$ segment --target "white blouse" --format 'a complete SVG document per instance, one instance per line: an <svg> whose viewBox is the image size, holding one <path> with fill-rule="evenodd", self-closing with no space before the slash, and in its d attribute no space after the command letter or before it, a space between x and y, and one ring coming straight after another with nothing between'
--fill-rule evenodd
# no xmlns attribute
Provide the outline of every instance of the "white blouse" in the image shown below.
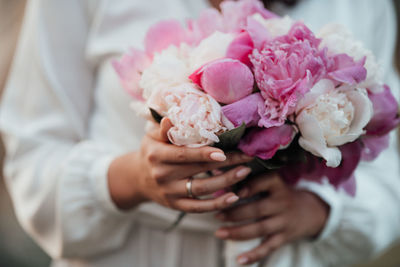
<svg viewBox="0 0 400 267"><path fill-rule="evenodd" d="M110 163L115 156L138 149L144 132L144 121L135 116L129 107L130 98L122 89L110 62L112 58L118 57L131 46L141 47L147 27L163 18L176 18L181 20L195 16L208 5L206 0L85 0L33 0L29 3L16 55L0 110L0 123L7 151L5 170L7 186L12 197L18 219L24 228L54 260L54 266L172 266L222 266L222 242L213 237L213 232L220 225L210 214L189 215L174 232L165 233L164 229L174 221L178 212L151 203L142 205L127 213L119 211L110 199L107 183L107 171ZM358 185L357 196L353 199L327 185L304 182L300 186L316 193L330 205L331 212L324 230L318 240L298 242L284 246L271 255L261 266L342 266L374 256L396 240L400 233L400 199L399 158L396 138L393 132L390 147L374 162L360 165L356 173ZM383 64L387 82L398 98L400 88L392 64L396 28L393 7L390 0L303 0L292 10L277 9L299 19L303 19L314 30L329 22L338 22L346 25L372 50Z"/></svg>

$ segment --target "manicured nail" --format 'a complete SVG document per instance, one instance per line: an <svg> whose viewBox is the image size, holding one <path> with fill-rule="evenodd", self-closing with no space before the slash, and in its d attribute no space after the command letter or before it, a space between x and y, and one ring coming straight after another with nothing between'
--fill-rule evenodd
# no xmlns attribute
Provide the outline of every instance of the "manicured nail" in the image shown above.
<svg viewBox="0 0 400 267"><path fill-rule="evenodd" d="M242 256L238 258L238 263L241 264L246 264L249 260L247 257L243 256Z"/></svg>
<svg viewBox="0 0 400 267"><path fill-rule="evenodd" d="M249 189L247 188L245 188L241 190L238 195L239 195L240 198L245 198L247 197L249 193Z"/></svg>
<svg viewBox="0 0 400 267"><path fill-rule="evenodd" d="M216 231L215 235L219 238L223 239L228 237L229 236L229 232L223 229L220 229Z"/></svg>
<svg viewBox="0 0 400 267"><path fill-rule="evenodd" d="M235 203L235 202L239 200L239 197L235 195L233 196L232 196L228 198L227 198L226 202L229 204Z"/></svg>
<svg viewBox="0 0 400 267"><path fill-rule="evenodd" d="M243 178L247 176L249 173L250 175L251 169L247 167L245 168L243 168L238 171L237 170L236 177L239 178Z"/></svg>
<svg viewBox="0 0 400 267"><path fill-rule="evenodd" d="M214 152L210 154L210 157L212 160L219 161L221 162L226 160L226 156L223 153L219 152Z"/></svg>

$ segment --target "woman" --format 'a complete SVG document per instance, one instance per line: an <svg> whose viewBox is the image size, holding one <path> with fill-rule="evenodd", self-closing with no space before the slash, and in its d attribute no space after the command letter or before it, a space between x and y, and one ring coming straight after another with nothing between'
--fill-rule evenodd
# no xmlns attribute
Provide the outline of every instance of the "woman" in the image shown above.
<svg viewBox="0 0 400 267"><path fill-rule="evenodd" d="M117 57L131 45L140 45L148 26L161 19L171 17L182 19L194 15L211 4L205 0L135 1L60 1L41 0L30 2L10 80L1 109L1 126L5 136L7 151L6 176L18 217L25 230L55 259L54 266L221 266L222 248L213 233L220 225L212 214L189 215L174 232L163 231L176 219L178 211L201 213L228 209L240 197L230 192L214 200L196 200L188 196L208 194L245 178L250 170L241 165L250 159L240 154L224 154L217 149L208 147L195 150L174 147L166 143L165 133L170 126L168 120L163 121L161 128L145 134L144 122L133 116L129 106L129 98L122 90L110 63L111 59ZM396 224L400 218L394 207L399 198L399 182L395 179L398 172L397 155L392 148L372 164L359 169L359 194L353 201L330 187L303 181L297 190L288 189L277 177L255 180L262 181L255 187L271 191L277 198L272 198L255 213L243 214L242 206L220 214L218 218L230 221L241 221L248 218L258 218L269 213L263 208L277 204L277 212L263 220L269 226L272 219L278 218L277 229L259 228L245 231L240 227L233 233L231 228L220 229L216 234L218 238L245 239L269 236L271 241L237 259L242 263L256 262L270 256L262 266L304 266L345 265L359 260L379 251L391 243L399 230ZM290 12L294 17L306 18L313 28L332 21L344 22L365 41L386 64L386 74L392 73L389 63L393 52L394 25L390 2L340 1L327 3L315 0L304 0ZM239 164L239 167L203 182L196 180L190 185L186 177L204 171ZM354 24L355 13L363 18L368 25L358 28ZM383 168L394 168L391 172L376 179L372 175ZM369 38L370 27L378 27L380 37ZM253 191L251 183L241 197L249 196ZM375 17L369 15L371 10L381 13ZM256 201L247 211L255 210ZM387 209L379 207L384 202ZM271 249L279 250L270 255ZM375 205L371 205L371 195ZM286 242L291 242L279 249Z"/></svg>

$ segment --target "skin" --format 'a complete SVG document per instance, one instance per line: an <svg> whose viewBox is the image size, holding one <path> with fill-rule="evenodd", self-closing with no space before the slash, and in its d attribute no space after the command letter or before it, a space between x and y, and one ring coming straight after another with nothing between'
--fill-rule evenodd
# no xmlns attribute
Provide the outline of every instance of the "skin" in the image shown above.
<svg viewBox="0 0 400 267"><path fill-rule="evenodd" d="M186 186L189 177L204 172L229 166L237 166L227 172L218 174L212 177L204 179L195 179L192 184L193 195L197 197L208 195L232 185L244 179L250 173L250 169L240 165L253 159L241 153L229 153L225 155L220 149L209 147L193 148L179 147L168 143L167 132L172 126L170 121L166 117L161 123L161 127L156 127L144 137L139 151L130 153L117 158L111 163L108 174L108 184L111 197L118 208L125 210L129 210L144 202L153 201L169 208L191 213L200 213L220 210L228 208L240 198L230 191L214 199L201 200L188 198Z"/></svg>
<svg viewBox="0 0 400 267"><path fill-rule="evenodd" d="M258 238L263 238L263 242L256 248L239 256L237 261L242 264L249 264L262 260L275 250L284 244L301 239L311 239L316 237L324 227L329 214L329 206L315 195L306 191L295 190L284 183L277 174L273 174L260 176L247 181L238 195L229 192L214 199L201 200L188 198L186 188L187 177L206 171L213 170L214 176L210 178L193 180L192 191L195 196L201 196L208 195L234 184L246 178L250 170L244 166L240 165L253 159L240 153L226 154L226 160L222 151L213 147L193 148L179 147L169 144L167 136L168 131L172 125L168 119L163 119L160 127L156 127L144 137L140 150L116 158L110 165L108 179L110 194L114 202L120 209L129 210L144 202L153 201L170 208L191 213L198 213L216 211L221 211L216 217L224 222L229 222L231 226L221 228L214 234L220 239L243 240ZM262 192L268 192L268 195L254 202L233 207L231 206L240 198L249 198ZM227 166L237 166L224 173L218 169ZM218 157L211 157L211 153L217 153Z"/></svg>
<svg viewBox="0 0 400 267"><path fill-rule="evenodd" d="M220 220L235 225L220 228L215 234L219 239L242 240L248 240L256 238L262 238L263 240L259 246L237 257L238 263L243 264L251 264L261 260L283 245L301 239L312 239L318 236L325 224L329 214L329 206L314 194L306 191L298 190L292 188L285 184L277 174L269 174L260 176L247 182L239 193L240 198L251 197L263 192L268 192L268 195L256 201L225 210L215 216Z"/></svg>

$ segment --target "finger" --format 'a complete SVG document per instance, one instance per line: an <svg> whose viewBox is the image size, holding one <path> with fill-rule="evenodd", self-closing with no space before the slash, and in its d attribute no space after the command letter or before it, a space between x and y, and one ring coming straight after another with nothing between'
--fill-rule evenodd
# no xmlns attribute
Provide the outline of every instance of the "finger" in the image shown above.
<svg viewBox="0 0 400 267"><path fill-rule="evenodd" d="M249 180L246 184L239 192L239 196L242 198L248 198L253 196L259 193L273 190L275 188L283 184L283 182L277 173L268 173L270 174L261 175L253 179Z"/></svg>
<svg viewBox="0 0 400 267"><path fill-rule="evenodd" d="M162 142L167 142L169 141L168 136L168 132L171 127L173 127L173 125L169 118L163 118L160 123L160 127L157 128L148 132L148 135L155 140Z"/></svg>
<svg viewBox="0 0 400 267"><path fill-rule="evenodd" d="M252 158L245 155L245 154L237 152L231 152L226 154L227 159L222 162L193 163L187 164L165 164L161 169L160 174L155 175L160 179L156 179L161 183L193 176L197 174L209 171L216 169L243 164L248 162L252 160Z"/></svg>
<svg viewBox="0 0 400 267"><path fill-rule="evenodd" d="M283 230L286 226L286 220L282 217L277 216L275 217L268 218L260 221L238 226L234 226L221 228L215 233L216 237L221 239L242 240L248 240L252 239L266 236L271 235Z"/></svg>
<svg viewBox="0 0 400 267"><path fill-rule="evenodd" d="M187 163L210 162L222 162L226 160L226 156L224 152L220 149L207 146L198 148L194 148L182 147L171 145L167 145L169 146L164 148L157 151L160 162L165 163Z"/></svg>
<svg viewBox="0 0 400 267"><path fill-rule="evenodd" d="M278 198L268 198L268 197L260 200L241 205L227 210L220 213L215 217L221 221L238 222L245 221L253 219L257 219L268 216L272 216L283 212L286 208L285 202Z"/></svg>
<svg viewBox="0 0 400 267"><path fill-rule="evenodd" d="M199 179L192 179L192 194L195 196L202 196L209 195L218 191L224 189L233 185L247 177L251 170L250 168L244 166L240 166L219 175L214 176L209 178ZM186 196L187 194L186 186L187 180L174 181L170 183L171 185L171 191L177 196Z"/></svg>
<svg viewBox="0 0 400 267"><path fill-rule="evenodd" d="M224 209L230 206L234 203L240 199L235 194L230 192L219 197L214 199L201 200L193 199L181 198L176 200L173 204L173 208L189 213L201 213L215 211Z"/></svg>
<svg viewBox="0 0 400 267"><path fill-rule="evenodd" d="M248 252L244 253L238 257L238 263L241 264L251 264L259 261L271 254L272 252L280 247L285 244L286 240L283 233L278 233L264 240L260 245Z"/></svg>

